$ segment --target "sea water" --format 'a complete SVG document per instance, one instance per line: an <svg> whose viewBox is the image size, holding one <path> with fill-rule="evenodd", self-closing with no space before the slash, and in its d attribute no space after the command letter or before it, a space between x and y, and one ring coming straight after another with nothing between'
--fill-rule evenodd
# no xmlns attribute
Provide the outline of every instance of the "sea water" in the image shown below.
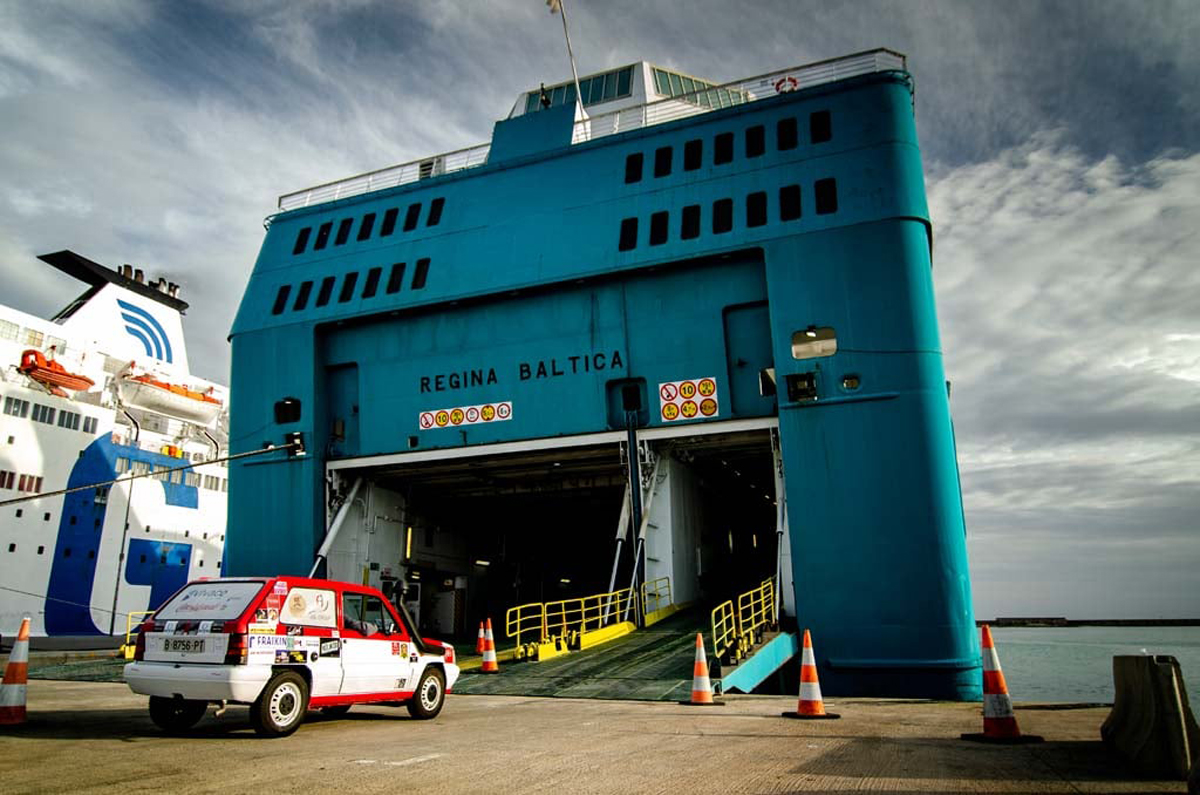
<svg viewBox="0 0 1200 795"><path fill-rule="evenodd" d="M1200 627L1130 627L1085 626L1064 628L993 628L992 633L1010 694L1014 702L1037 701L1111 703L1114 697L1112 657L1116 655L1170 655L1178 660L1194 714L1200 710Z"/></svg>

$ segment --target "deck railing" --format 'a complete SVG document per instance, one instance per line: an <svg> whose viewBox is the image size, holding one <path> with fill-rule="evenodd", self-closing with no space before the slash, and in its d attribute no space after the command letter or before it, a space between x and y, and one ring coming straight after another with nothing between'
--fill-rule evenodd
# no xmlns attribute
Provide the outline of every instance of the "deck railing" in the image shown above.
<svg viewBox="0 0 1200 795"><path fill-rule="evenodd" d="M660 124L775 95L871 73L906 70L906 56L888 49L876 49L788 69L780 70L576 121L571 143L578 144L613 134ZM413 161L322 184L280 196L278 202L279 211L285 211L362 194L486 164L491 144L482 144Z"/></svg>

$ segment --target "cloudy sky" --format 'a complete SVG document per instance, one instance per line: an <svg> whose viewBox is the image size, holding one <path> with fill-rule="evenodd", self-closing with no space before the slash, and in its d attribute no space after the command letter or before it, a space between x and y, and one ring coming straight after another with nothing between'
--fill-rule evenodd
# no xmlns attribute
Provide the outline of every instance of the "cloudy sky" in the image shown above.
<svg viewBox="0 0 1200 795"><path fill-rule="evenodd" d="M569 0L572 35L582 74L644 58L720 82L883 45L907 53L917 87L916 106L935 233L935 280L957 431L978 615L1200 616L1200 106L1200 5L1193 0L944 2L719 2L708 0ZM228 381L227 332L278 194L316 183L486 141L521 89L568 76L559 20L538 0L159 0L0 0L0 301L37 314L52 313L77 287L35 260L36 254L68 247L112 267L127 261L183 284L192 366L207 377Z"/></svg>

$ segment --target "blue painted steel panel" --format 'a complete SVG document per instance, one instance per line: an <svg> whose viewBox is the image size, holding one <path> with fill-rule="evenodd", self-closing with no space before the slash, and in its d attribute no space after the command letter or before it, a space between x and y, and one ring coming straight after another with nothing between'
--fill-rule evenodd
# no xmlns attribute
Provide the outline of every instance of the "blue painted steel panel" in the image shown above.
<svg viewBox="0 0 1200 795"><path fill-rule="evenodd" d="M829 692L978 698L979 664L967 574L964 527L931 277L929 224L907 75L887 74L801 91L543 153L509 142L521 157L274 217L233 326L232 450L242 452L300 430L310 442L308 456L289 460L284 452L231 465L228 573L306 573L324 531L323 470L329 458L436 449L603 431L613 427L613 390L628 379L643 379L650 399L649 425L663 425L654 396L661 381L713 376L722 400L718 419L778 415L786 476L799 621L814 630L823 684ZM774 145L777 122L794 117L802 133L819 110L831 113L833 140L781 150ZM421 413L510 402L512 418L489 423L422 427ZM792 359L792 334L812 326L835 328L839 351L819 359ZM305 228L310 239L372 212L376 231L361 241L296 244ZM286 395L302 401L301 421L277 426L271 407ZM790 400L786 377L813 373L817 400ZM780 389L776 400L757 396L758 369L773 360ZM718 164L711 158L714 135L735 133L734 162ZM759 125L766 130L766 152L749 158L741 148L746 129ZM673 173L655 178L651 166L656 148L675 150ZM698 139L706 151L700 169L683 170L682 147ZM624 183L626 156L640 152L646 164L641 180ZM834 179L836 207L818 204L817 183ZM784 216L781 192L800 192L800 217ZM721 201L732 206L731 230L716 224ZM334 440L332 430L356 417L358 432ZM294 298L303 282L313 282L312 299L300 308ZM370 268L382 271L375 293L361 289ZM619 246L622 229L637 223L632 246ZM699 225L685 235L684 214L699 213ZM281 287L291 296L278 314L272 312ZM333 285L325 304L315 299L325 279ZM428 215L434 199L443 202L437 224ZM665 211L665 239L651 239ZM753 206L765 200L766 215L756 219ZM765 316L738 312L765 304Z"/></svg>

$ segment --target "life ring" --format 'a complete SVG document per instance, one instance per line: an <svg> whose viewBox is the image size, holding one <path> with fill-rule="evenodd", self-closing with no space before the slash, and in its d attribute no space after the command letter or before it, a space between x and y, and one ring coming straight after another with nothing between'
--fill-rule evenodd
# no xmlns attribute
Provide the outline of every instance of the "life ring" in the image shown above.
<svg viewBox="0 0 1200 795"><path fill-rule="evenodd" d="M794 77L789 75L779 79L774 83L774 87L777 93L787 93L798 89L798 80Z"/></svg>

